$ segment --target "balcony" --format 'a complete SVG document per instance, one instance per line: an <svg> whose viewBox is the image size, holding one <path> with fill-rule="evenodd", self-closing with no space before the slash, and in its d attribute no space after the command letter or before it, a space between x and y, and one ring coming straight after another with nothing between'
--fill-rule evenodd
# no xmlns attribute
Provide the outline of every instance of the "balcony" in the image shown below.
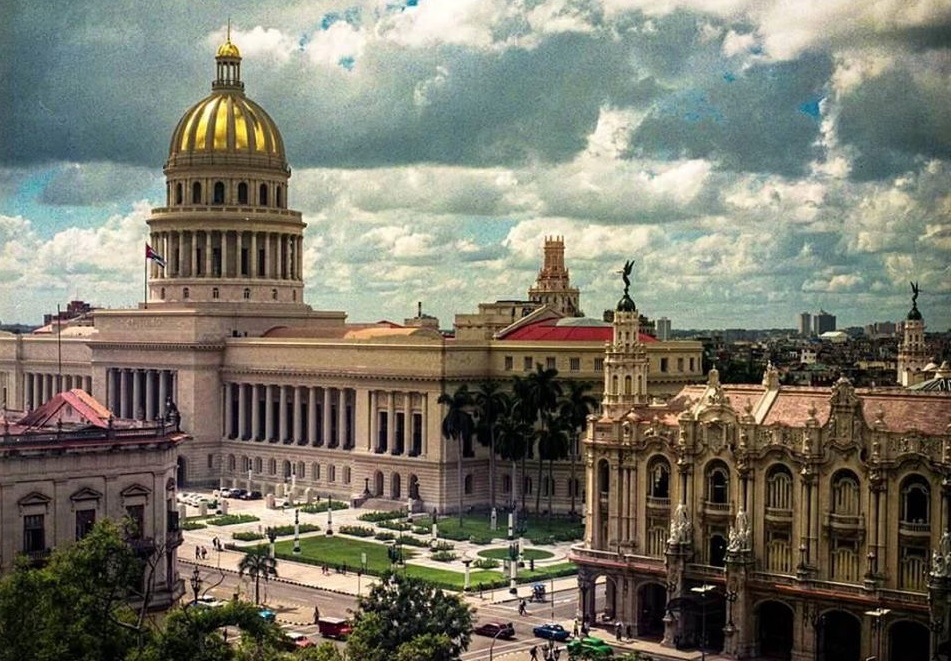
<svg viewBox="0 0 951 661"><path fill-rule="evenodd" d="M793 513L791 509L776 508L767 506L765 509L765 518L767 522L787 523L791 522L793 518Z"/></svg>
<svg viewBox="0 0 951 661"><path fill-rule="evenodd" d="M648 496L646 502L648 509L661 510L669 510L670 506L670 497L660 497Z"/></svg>
<svg viewBox="0 0 951 661"><path fill-rule="evenodd" d="M919 520L914 522L908 521L899 521L899 533L905 536L924 538L926 539L930 537L931 531L931 526L930 522L923 522Z"/></svg>
<svg viewBox="0 0 951 661"><path fill-rule="evenodd" d="M730 502L723 503L706 500L704 503L704 513L707 515L717 517L729 517L730 511Z"/></svg>

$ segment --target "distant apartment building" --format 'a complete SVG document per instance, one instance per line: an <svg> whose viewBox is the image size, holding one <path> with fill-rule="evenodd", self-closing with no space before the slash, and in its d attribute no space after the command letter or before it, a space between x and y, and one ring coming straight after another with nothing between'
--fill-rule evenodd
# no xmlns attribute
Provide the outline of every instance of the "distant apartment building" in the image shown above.
<svg viewBox="0 0 951 661"><path fill-rule="evenodd" d="M812 315L808 312L802 312L799 316L799 325L798 327L799 335L804 336L809 336L812 332Z"/></svg>
<svg viewBox="0 0 951 661"><path fill-rule="evenodd" d="M836 330L836 316L820 309L819 313L813 317L813 333L816 335L820 335L827 332Z"/></svg>
<svg viewBox="0 0 951 661"><path fill-rule="evenodd" d="M656 320L656 336L659 341L669 341L671 330L671 321L666 317L661 317Z"/></svg>

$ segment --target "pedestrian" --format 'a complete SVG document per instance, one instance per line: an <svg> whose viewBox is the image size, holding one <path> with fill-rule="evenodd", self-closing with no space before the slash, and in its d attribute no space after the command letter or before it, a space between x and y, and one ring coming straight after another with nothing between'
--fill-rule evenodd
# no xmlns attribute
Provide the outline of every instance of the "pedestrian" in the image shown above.
<svg viewBox="0 0 951 661"><path fill-rule="evenodd" d="M206 547L202 546L201 549L201 558L202 560L206 559L207 554L207 550Z"/></svg>
<svg viewBox="0 0 951 661"><path fill-rule="evenodd" d="M615 629L616 638L619 642L622 637L623 624L619 619L615 624Z"/></svg>
<svg viewBox="0 0 951 661"><path fill-rule="evenodd" d="M530 657L531 661L538 661L538 650L537 646L533 646L530 650Z"/></svg>
<svg viewBox="0 0 951 661"><path fill-rule="evenodd" d="M573 624L573 630L572 634L574 638L578 638L579 634L579 622L577 618L575 618Z"/></svg>
<svg viewBox="0 0 951 661"><path fill-rule="evenodd" d="M200 560L201 556L201 551L200 546L196 546L195 551L195 558Z"/></svg>
<svg viewBox="0 0 951 661"><path fill-rule="evenodd" d="M315 604L313 618L313 622L316 626L318 623L320 616L319 606Z"/></svg>
<svg viewBox="0 0 951 661"><path fill-rule="evenodd" d="M520 616L524 616L526 614L527 606L526 608L526 603L524 599L523 599L519 601L518 611Z"/></svg>

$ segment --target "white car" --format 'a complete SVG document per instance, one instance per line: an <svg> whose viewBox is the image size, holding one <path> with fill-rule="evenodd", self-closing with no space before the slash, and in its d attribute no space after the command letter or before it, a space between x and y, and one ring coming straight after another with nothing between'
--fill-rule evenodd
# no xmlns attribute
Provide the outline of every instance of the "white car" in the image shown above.
<svg viewBox="0 0 951 661"><path fill-rule="evenodd" d="M192 601L191 604L195 606L210 608L217 608L225 606L227 602L217 599L210 595L203 595L198 597L198 599Z"/></svg>

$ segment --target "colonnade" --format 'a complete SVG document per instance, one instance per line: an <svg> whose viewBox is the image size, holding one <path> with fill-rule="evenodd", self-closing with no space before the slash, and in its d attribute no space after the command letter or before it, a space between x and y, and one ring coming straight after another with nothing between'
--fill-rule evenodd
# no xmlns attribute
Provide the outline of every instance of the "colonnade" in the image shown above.
<svg viewBox="0 0 951 661"><path fill-rule="evenodd" d="M154 262L150 262L150 279L186 277L195 278L254 278L276 280L301 280L302 267L303 237L298 233L228 230L170 230L151 233L150 244L167 262L164 269Z"/></svg>
<svg viewBox="0 0 951 661"><path fill-rule="evenodd" d="M128 368L109 368L106 373L107 395L106 405L117 418L143 420L153 420L164 415L166 401L171 397L174 402L177 389L177 372L167 370Z"/></svg>
<svg viewBox="0 0 951 661"><path fill-rule="evenodd" d="M92 389L92 377L83 375L40 373L29 372L22 375L22 388L25 410L33 410L52 398L55 394L77 388L90 393Z"/></svg>
<svg viewBox="0 0 951 661"><path fill-rule="evenodd" d="M382 454L417 456L423 453L423 441L427 422L426 415L427 394L418 392L399 392L374 390L370 392L371 425L370 438L375 453Z"/></svg>

